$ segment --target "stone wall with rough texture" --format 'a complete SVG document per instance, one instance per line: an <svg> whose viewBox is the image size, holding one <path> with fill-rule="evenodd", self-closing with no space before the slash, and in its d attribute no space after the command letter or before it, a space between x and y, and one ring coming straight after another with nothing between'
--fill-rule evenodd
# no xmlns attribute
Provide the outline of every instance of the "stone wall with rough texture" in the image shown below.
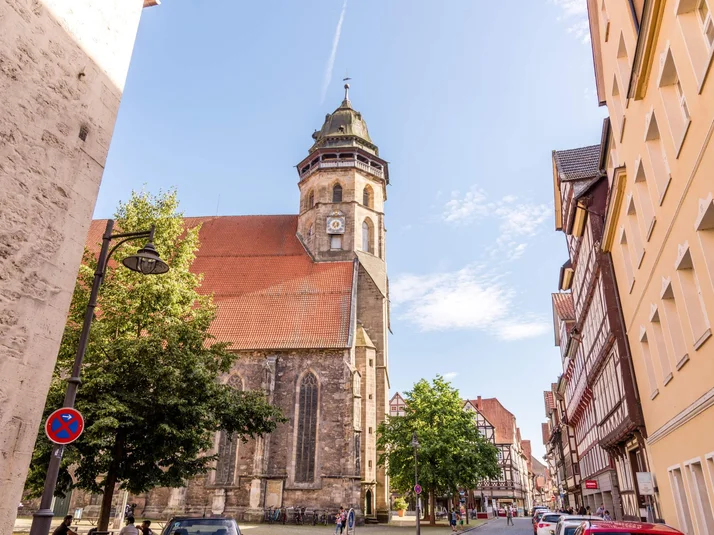
<svg viewBox="0 0 714 535"><path fill-rule="evenodd" d="M11 534L40 420L105 162L141 14L143 0L0 0L0 195L0 378L0 470L0 535Z"/></svg>

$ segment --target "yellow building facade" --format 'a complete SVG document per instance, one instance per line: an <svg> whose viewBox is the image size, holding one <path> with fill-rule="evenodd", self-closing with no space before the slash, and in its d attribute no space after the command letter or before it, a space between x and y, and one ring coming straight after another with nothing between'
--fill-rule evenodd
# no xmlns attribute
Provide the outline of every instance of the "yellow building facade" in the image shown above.
<svg viewBox="0 0 714 535"><path fill-rule="evenodd" d="M604 133L610 187L602 249L612 255L646 426L647 446L654 475L654 496L664 521L691 535L714 534L714 344L710 322L714 319L714 161L714 77L711 64L714 53L714 0L587 0L599 103L607 106L610 117ZM640 491L648 486L642 479Z"/></svg>

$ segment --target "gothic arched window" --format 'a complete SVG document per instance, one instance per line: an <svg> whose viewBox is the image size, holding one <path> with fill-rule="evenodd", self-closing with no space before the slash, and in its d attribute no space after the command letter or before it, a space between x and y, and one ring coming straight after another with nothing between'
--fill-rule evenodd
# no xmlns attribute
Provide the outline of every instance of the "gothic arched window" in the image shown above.
<svg viewBox="0 0 714 535"><path fill-rule="evenodd" d="M374 253L374 249L373 230L373 226L371 220L367 218L364 221L362 225L362 250L370 253Z"/></svg>
<svg viewBox="0 0 714 535"><path fill-rule="evenodd" d="M333 203L337 203L342 202L343 194L342 186L340 184L336 184L333 188L332 197L332 201Z"/></svg>
<svg viewBox="0 0 714 535"><path fill-rule="evenodd" d="M233 485L235 477L235 469L238 445L238 440L235 435L231 435L225 431L221 431L219 436L218 457L215 475L215 484L220 485ZM243 391L243 382L241 377L233 374L227 381L228 385L237 390Z"/></svg>
<svg viewBox="0 0 714 535"><path fill-rule="evenodd" d="M314 192L312 191L311 190L308 196L308 203L307 208L310 209L314 207L315 203Z"/></svg>
<svg viewBox="0 0 714 535"><path fill-rule="evenodd" d="M295 482L313 482L315 475L316 439L318 402L318 382L316 376L309 372L303 378L300 385L298 397L298 412L296 453Z"/></svg>
<svg viewBox="0 0 714 535"><path fill-rule="evenodd" d="M373 208L373 192L372 188L368 185L364 187L363 194L363 205L370 208Z"/></svg>

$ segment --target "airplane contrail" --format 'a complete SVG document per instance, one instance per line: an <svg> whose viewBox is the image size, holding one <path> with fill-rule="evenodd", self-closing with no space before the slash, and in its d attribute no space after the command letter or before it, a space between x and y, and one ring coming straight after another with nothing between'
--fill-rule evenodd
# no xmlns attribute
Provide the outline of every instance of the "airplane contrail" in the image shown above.
<svg viewBox="0 0 714 535"><path fill-rule="evenodd" d="M343 0L342 8L334 36L331 51L326 65L323 83L320 103L323 104L325 100L328 87L331 81L337 50L339 43L343 23L345 16L347 4L347 0Z"/></svg>

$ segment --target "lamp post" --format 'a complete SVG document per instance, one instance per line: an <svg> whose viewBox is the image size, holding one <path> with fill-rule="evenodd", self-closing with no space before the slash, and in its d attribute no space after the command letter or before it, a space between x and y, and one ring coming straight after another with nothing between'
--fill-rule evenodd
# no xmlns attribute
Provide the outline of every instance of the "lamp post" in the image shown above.
<svg viewBox="0 0 714 535"><path fill-rule="evenodd" d="M418 484L418 462L417 455L419 444L416 432L413 432L412 442L411 443L414 449L415 469L415 491ZM420 494L416 494L416 535L420 535Z"/></svg>
<svg viewBox="0 0 714 535"><path fill-rule="evenodd" d="M155 226L147 231L113 234L114 221L110 219L107 222L89 299L86 310L71 377L67 380L68 384L64 400L63 407L74 407L78 387L81 383L80 376L82 362L85 354L98 297L99 290L104 277L109 259L121 244L130 240L140 238L148 238L148 243L134 255L125 258L122 262L126 268L146 275L166 273L170 268L160 257L153 244ZM54 512L50 509L58 477L64 446L55 444L52 451L39 510L34 513L30 535L48 535ZM119 240L113 248L109 249L110 243L114 240Z"/></svg>

